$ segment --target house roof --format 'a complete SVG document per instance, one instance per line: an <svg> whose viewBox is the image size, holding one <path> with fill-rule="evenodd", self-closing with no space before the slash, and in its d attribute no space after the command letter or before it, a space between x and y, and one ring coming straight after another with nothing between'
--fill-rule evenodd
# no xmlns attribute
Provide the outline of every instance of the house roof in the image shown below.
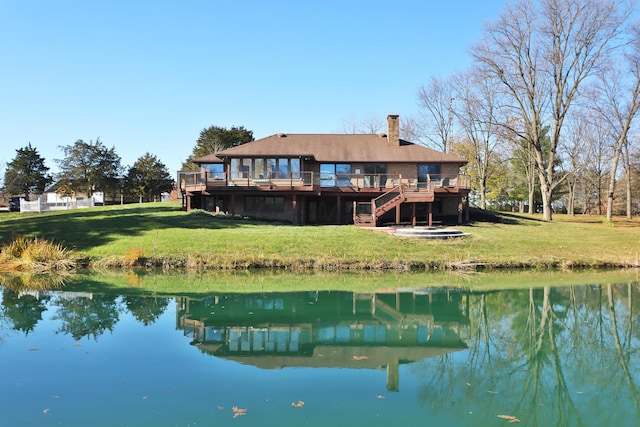
<svg viewBox="0 0 640 427"><path fill-rule="evenodd" d="M217 153L213 153L208 155L194 159L192 163L201 164L223 163L222 159L216 156Z"/></svg>
<svg viewBox="0 0 640 427"><path fill-rule="evenodd" d="M426 162L466 164L467 160L400 139L400 146L390 145L385 134L276 134L196 159L194 163L211 163L218 162L227 157L254 157L258 158L281 157L291 157L312 158L319 162L408 162L412 163Z"/></svg>

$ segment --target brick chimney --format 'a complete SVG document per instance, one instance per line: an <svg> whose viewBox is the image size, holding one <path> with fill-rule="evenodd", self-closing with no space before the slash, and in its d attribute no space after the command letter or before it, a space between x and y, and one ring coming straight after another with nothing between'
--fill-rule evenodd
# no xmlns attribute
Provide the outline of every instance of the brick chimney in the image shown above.
<svg viewBox="0 0 640 427"><path fill-rule="evenodd" d="M388 129L387 132L388 144L391 146L400 146L399 129L399 115L388 115L387 120Z"/></svg>

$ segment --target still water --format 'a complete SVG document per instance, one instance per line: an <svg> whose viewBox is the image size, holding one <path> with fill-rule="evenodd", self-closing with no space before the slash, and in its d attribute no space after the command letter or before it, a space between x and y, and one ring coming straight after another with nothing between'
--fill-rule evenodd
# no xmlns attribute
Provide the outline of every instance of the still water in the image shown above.
<svg viewBox="0 0 640 427"><path fill-rule="evenodd" d="M0 311L0 426L235 426L412 426L498 426L513 423L529 426L640 426L640 373L639 342L640 286L633 283L527 287L523 289L483 291L454 287L406 287L374 291L331 291L251 292L207 291L168 295L132 290L82 291L82 286L39 292L2 288Z"/></svg>

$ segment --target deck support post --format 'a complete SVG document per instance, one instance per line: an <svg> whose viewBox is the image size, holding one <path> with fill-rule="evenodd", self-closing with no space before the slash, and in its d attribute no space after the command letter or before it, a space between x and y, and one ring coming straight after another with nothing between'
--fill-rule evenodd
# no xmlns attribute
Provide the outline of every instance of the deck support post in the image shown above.
<svg viewBox="0 0 640 427"><path fill-rule="evenodd" d="M191 211L191 205L192 199L191 201L191 196L187 194L186 197L186 211L189 212Z"/></svg>
<svg viewBox="0 0 640 427"><path fill-rule="evenodd" d="M292 221L293 225L299 225L299 219L298 221L299 216L297 199L297 195L293 193L292 200L292 216L293 214Z"/></svg>
<svg viewBox="0 0 640 427"><path fill-rule="evenodd" d="M230 213L233 217L235 214L235 194L232 193L231 196L230 205Z"/></svg>
<svg viewBox="0 0 640 427"><path fill-rule="evenodd" d="M428 226L431 227L433 222L433 214L432 209L433 203L431 202L430 201L427 205L427 218Z"/></svg>
<svg viewBox="0 0 640 427"><path fill-rule="evenodd" d="M417 222L416 215L416 202L412 203L412 226L414 226L415 227Z"/></svg>
<svg viewBox="0 0 640 427"><path fill-rule="evenodd" d="M396 216L395 220L396 224L400 224L401 220L401 207L402 203L401 203L395 208Z"/></svg>
<svg viewBox="0 0 640 427"><path fill-rule="evenodd" d="M458 197L458 217L457 224L460 225L463 223L463 202L462 197Z"/></svg>
<svg viewBox="0 0 640 427"><path fill-rule="evenodd" d="M467 195L464 200L464 209L465 223L468 224L470 220L469 205L469 199L468 195Z"/></svg>
<svg viewBox="0 0 640 427"><path fill-rule="evenodd" d="M341 204L342 198L339 194L336 198L336 224L341 224L341 214L342 210L341 209Z"/></svg>

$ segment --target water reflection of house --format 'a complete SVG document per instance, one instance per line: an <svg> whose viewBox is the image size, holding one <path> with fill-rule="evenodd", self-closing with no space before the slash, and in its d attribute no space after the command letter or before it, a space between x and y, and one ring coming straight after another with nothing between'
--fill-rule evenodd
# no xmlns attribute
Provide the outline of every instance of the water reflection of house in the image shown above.
<svg viewBox="0 0 640 427"><path fill-rule="evenodd" d="M180 329L193 338L193 343L206 353L267 369L290 367L335 367L388 369L388 389L398 389L398 365L444 354L466 348L465 340L469 334L468 302L466 295L458 291L427 289L364 293L338 292L305 292L254 294L212 294L203 299L180 298L177 322Z"/></svg>

